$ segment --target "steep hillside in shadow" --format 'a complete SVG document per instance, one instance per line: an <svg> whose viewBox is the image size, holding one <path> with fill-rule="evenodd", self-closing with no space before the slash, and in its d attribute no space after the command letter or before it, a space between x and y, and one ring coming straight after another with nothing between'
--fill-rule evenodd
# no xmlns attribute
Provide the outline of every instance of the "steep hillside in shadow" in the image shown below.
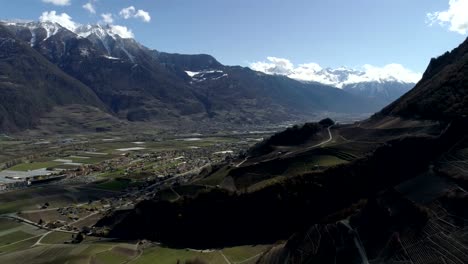
<svg viewBox="0 0 468 264"><path fill-rule="evenodd" d="M375 117L378 118L382 115L394 115L409 118L416 118L436 120L448 120L468 114L468 39L454 50L446 53L438 58L432 59L421 81L409 92L396 101L385 108Z"/></svg>

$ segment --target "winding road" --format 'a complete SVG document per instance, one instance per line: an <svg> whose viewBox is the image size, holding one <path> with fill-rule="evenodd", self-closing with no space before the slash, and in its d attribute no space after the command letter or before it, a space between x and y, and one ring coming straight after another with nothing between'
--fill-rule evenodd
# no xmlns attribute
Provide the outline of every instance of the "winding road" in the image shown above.
<svg viewBox="0 0 468 264"><path fill-rule="evenodd" d="M295 154L305 152L315 148L319 147L328 143L332 141L333 139L333 135L331 132L331 128L335 125L330 125L332 126L327 127L327 129L329 137L327 140L323 141L322 142L312 146L308 147L304 149L299 150L291 152L285 153L284 156L288 156L292 154Z"/></svg>

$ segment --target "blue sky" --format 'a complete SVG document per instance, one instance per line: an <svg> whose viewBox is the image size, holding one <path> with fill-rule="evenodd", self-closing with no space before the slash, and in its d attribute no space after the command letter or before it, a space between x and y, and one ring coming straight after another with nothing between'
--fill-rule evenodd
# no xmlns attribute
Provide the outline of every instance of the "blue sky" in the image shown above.
<svg viewBox="0 0 468 264"><path fill-rule="evenodd" d="M415 72L423 72L430 58L452 49L462 42L466 37L464 26L468 27L468 20L463 20L468 14L468 10L453 10L464 6L467 0L450 0L452 5L456 2L463 2L449 11L449 0L352 0L328 0L324 1L302 0L154 0L17 0L13 1L1 0L0 19L26 19L37 20L43 12L55 10L57 14L66 13L78 24L95 23L103 20L101 13L113 14L113 24L125 26L132 30L136 39L148 47L163 51L193 54L198 53L209 53L225 64L246 66L253 62L264 61L270 56L288 59L296 65L314 62L324 67L361 67L366 64L382 66L392 63L398 63ZM119 13L130 6L134 6L125 20ZM89 2L97 12L93 14L82 7ZM431 17L434 23L429 26ZM433 13L447 11L447 13Z"/></svg>

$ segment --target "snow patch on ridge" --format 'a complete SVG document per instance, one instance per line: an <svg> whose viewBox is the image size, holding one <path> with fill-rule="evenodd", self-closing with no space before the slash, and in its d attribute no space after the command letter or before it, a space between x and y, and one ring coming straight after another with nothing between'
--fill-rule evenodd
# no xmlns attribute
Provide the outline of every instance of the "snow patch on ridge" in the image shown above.
<svg viewBox="0 0 468 264"><path fill-rule="evenodd" d="M197 75L201 72L184 71L188 74L186 75L190 76L192 78L196 75Z"/></svg>
<svg viewBox="0 0 468 264"><path fill-rule="evenodd" d="M203 71L198 72L190 71L185 71L187 75L191 77L194 83L195 82L201 82L209 80L214 81L212 80L217 80L229 76L221 70L205 70Z"/></svg>

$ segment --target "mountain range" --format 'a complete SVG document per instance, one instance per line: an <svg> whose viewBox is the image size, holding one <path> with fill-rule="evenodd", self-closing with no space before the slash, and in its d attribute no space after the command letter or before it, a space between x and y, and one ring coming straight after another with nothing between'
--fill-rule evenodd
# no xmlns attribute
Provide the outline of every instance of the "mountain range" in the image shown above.
<svg viewBox="0 0 468 264"><path fill-rule="evenodd" d="M308 120L324 113L372 113L384 106L390 98L395 98L406 91L407 85L386 83L382 86L356 84L342 89L319 83L298 81L284 76L265 74L246 67L223 65L210 55L187 55L166 53L147 48L110 25L85 25L70 29L53 22L1 22L0 37L4 44L9 43L9 48L0 51L2 70L1 88L6 90L0 103L2 113L0 127L1 131L15 131L36 127L44 117L62 115L65 120L71 106L75 112L82 107L84 112L111 120L111 124L99 124L91 129L100 130L110 129L115 122L151 122L169 126L184 124L231 124L235 125L270 124L294 120ZM39 83L30 83L31 78L21 72L37 76L37 80L47 80L42 93L34 86ZM34 100L24 95L34 93ZM77 91L70 87L81 87ZM36 61L24 62L32 58ZM23 55L18 57L19 49Z"/></svg>

